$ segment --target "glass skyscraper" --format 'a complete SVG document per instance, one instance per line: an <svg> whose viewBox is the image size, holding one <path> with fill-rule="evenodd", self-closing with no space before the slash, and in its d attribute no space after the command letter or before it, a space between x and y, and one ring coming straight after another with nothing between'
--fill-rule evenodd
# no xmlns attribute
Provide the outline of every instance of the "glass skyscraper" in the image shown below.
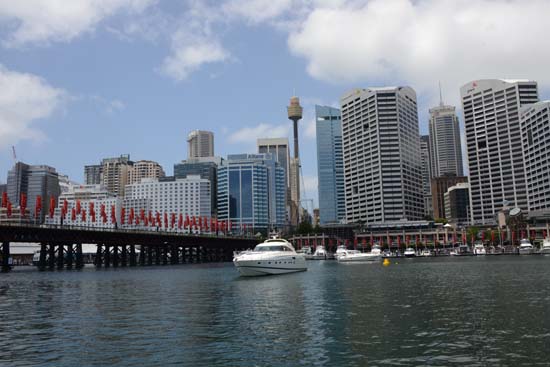
<svg viewBox="0 0 550 367"><path fill-rule="evenodd" d="M246 224L247 228L261 229L276 229L285 225L286 213L285 193L286 189L285 171L277 162L271 153L264 154L245 154L229 155L218 169L218 220L229 220L238 228Z"/></svg>
<svg viewBox="0 0 550 367"><path fill-rule="evenodd" d="M316 112L316 129L317 151L318 181L319 208L320 214L320 224L337 223L345 217L345 198L343 168L342 137L341 115L340 110L332 107L324 106L315 106Z"/></svg>

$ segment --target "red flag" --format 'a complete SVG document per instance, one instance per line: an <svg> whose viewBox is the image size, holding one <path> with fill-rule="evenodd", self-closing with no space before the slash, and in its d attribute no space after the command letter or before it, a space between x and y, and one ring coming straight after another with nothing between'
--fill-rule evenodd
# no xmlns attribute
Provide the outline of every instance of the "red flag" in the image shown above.
<svg viewBox="0 0 550 367"><path fill-rule="evenodd" d="M36 196L35 209L35 218L39 218L38 217L42 209L42 199L40 195L38 195Z"/></svg>
<svg viewBox="0 0 550 367"><path fill-rule="evenodd" d="M145 210L144 209L140 209L140 218L142 222L145 222L146 217L145 212Z"/></svg>
<svg viewBox="0 0 550 367"><path fill-rule="evenodd" d="M199 215L198 220L198 225L201 232L203 230L203 226L202 219Z"/></svg>
<svg viewBox="0 0 550 367"><path fill-rule="evenodd" d="M196 218L194 215L192 218L192 228L195 229L196 229L197 225Z"/></svg>
<svg viewBox="0 0 550 367"><path fill-rule="evenodd" d="M156 214L156 221L158 226L161 227L162 227L161 217L160 212L157 211Z"/></svg>
<svg viewBox="0 0 550 367"><path fill-rule="evenodd" d="M164 212L164 228L167 229L168 227L168 213Z"/></svg>
<svg viewBox="0 0 550 367"><path fill-rule="evenodd" d="M175 226L176 219L176 215L175 213L171 213L171 228L174 228Z"/></svg>
<svg viewBox="0 0 550 367"><path fill-rule="evenodd" d="M77 200L76 203L76 214L79 215L81 214L81 205L80 200Z"/></svg>
<svg viewBox="0 0 550 367"><path fill-rule="evenodd" d="M531 230L531 238L534 239L536 238L536 232L535 230Z"/></svg>
<svg viewBox="0 0 550 367"><path fill-rule="evenodd" d="M106 205L102 204L100 206L100 215L102 219L102 222L105 223L107 222L107 219L105 210L105 206Z"/></svg>
<svg viewBox="0 0 550 367"><path fill-rule="evenodd" d="M116 214L116 210L115 205L111 205L111 222L112 224L116 224L117 223Z"/></svg>
<svg viewBox="0 0 550 367"><path fill-rule="evenodd" d="M8 203L8 199L7 192L4 191L2 194L2 198L1 205L2 208L6 208Z"/></svg>
<svg viewBox="0 0 550 367"><path fill-rule="evenodd" d="M92 222L96 223L96 215L94 207L94 202L89 202L89 214Z"/></svg>
<svg viewBox="0 0 550 367"><path fill-rule="evenodd" d="M65 197L63 203L62 215L64 219L67 213L68 215L68 202Z"/></svg>
<svg viewBox="0 0 550 367"><path fill-rule="evenodd" d="M183 225L183 214L181 213L179 214L178 223L178 229L181 229Z"/></svg>
<svg viewBox="0 0 550 367"><path fill-rule="evenodd" d="M152 223L153 221L153 216L151 211L149 211L148 215L148 219L147 217L149 224L150 222L153 227L154 223Z"/></svg>
<svg viewBox="0 0 550 367"><path fill-rule="evenodd" d="M132 225L134 222L135 212L133 207L129 209L131 210L130 211L128 221L129 225Z"/></svg>
<svg viewBox="0 0 550 367"><path fill-rule="evenodd" d="M203 226L205 231L208 232L209 230L209 226L208 219L209 218L205 217L203 219Z"/></svg>
<svg viewBox="0 0 550 367"><path fill-rule="evenodd" d="M81 220L84 224L86 221L86 212L87 211L83 210L81 212Z"/></svg>
<svg viewBox="0 0 550 367"><path fill-rule="evenodd" d="M23 219L26 215L27 200L27 196L23 193L21 193L20 206L20 214Z"/></svg>
<svg viewBox="0 0 550 367"><path fill-rule="evenodd" d="M49 214L50 218L53 218L54 214L55 206L55 198L54 196L50 196Z"/></svg>
<svg viewBox="0 0 550 367"><path fill-rule="evenodd" d="M190 220L188 215L186 213L186 216L184 224L184 228L187 229L187 226L188 228L190 224Z"/></svg>
<svg viewBox="0 0 550 367"><path fill-rule="evenodd" d="M73 221L73 223L76 219L76 209L73 207L71 210L71 221Z"/></svg>
<svg viewBox="0 0 550 367"><path fill-rule="evenodd" d="M10 201L8 199L7 206L7 216L9 219L12 215L12 205Z"/></svg>
<svg viewBox="0 0 550 367"><path fill-rule="evenodd" d="M126 211L124 207L122 207L121 210L121 224L124 225L126 220Z"/></svg>
<svg viewBox="0 0 550 367"><path fill-rule="evenodd" d="M401 246L401 237L399 236L397 236L397 243L399 249Z"/></svg>

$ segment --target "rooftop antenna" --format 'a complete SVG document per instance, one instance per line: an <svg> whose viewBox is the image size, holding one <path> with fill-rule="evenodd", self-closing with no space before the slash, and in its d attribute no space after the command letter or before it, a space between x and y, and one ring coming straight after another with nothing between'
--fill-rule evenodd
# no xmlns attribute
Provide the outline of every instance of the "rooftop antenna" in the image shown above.
<svg viewBox="0 0 550 367"><path fill-rule="evenodd" d="M442 98L442 94L441 83L439 80L439 86L440 102L440 106L444 106L443 100Z"/></svg>

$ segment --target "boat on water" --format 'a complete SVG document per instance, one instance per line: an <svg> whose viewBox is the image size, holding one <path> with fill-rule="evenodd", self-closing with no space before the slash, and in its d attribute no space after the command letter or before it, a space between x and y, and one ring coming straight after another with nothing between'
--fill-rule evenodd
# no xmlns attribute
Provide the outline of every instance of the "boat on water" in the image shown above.
<svg viewBox="0 0 550 367"><path fill-rule="evenodd" d="M482 243L478 243L474 245L474 247L473 251L474 255L486 255L487 253L485 248Z"/></svg>
<svg viewBox="0 0 550 367"><path fill-rule="evenodd" d="M407 248L406 248L404 252L404 256L409 258L414 257L416 257L416 253L414 248L409 247Z"/></svg>
<svg viewBox="0 0 550 367"><path fill-rule="evenodd" d="M324 246L321 245L316 247L315 251L311 257L311 260L324 260L328 259L328 254Z"/></svg>
<svg viewBox="0 0 550 367"><path fill-rule="evenodd" d="M274 237L259 244L251 251L242 252L236 255L233 259L234 264L241 276L257 276L283 274L307 270L305 256L296 252L292 244L284 239Z"/></svg>
<svg viewBox="0 0 550 367"><path fill-rule="evenodd" d="M433 256L432 252L428 249L423 249L420 255L420 256L425 257L429 257Z"/></svg>
<svg viewBox="0 0 550 367"><path fill-rule="evenodd" d="M381 250L379 246L375 245L370 252L361 252L357 250L348 250L346 249L339 252L337 250L336 258L338 262L367 262L380 261L382 258L382 254Z"/></svg>
<svg viewBox="0 0 550 367"><path fill-rule="evenodd" d="M519 247L519 254L522 255L529 255L533 253L534 249L533 245L531 243L528 239L521 239Z"/></svg>
<svg viewBox="0 0 550 367"><path fill-rule="evenodd" d="M300 249L295 252L302 255L303 255L306 260L312 260L314 254L311 247L306 245L307 246L304 246Z"/></svg>
<svg viewBox="0 0 550 367"><path fill-rule="evenodd" d="M550 237L546 237L543 241L543 242L542 246L540 250L540 254L546 255L550 255Z"/></svg>

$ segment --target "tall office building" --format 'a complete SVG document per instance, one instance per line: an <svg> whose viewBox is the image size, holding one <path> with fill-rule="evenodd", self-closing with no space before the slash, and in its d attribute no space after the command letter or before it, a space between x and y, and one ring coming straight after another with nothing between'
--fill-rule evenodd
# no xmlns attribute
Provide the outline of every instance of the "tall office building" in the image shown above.
<svg viewBox="0 0 550 367"><path fill-rule="evenodd" d="M130 155L121 155L120 157L112 158L107 158L102 160L102 180L101 184L109 191L120 197L124 196L125 187L129 182L131 168L132 170L133 163L130 159Z"/></svg>
<svg viewBox="0 0 550 367"><path fill-rule="evenodd" d="M159 163L153 161L145 160L135 161L131 167L129 171L129 175L128 184L139 183L142 178L160 178L165 177L165 173L163 169Z"/></svg>
<svg viewBox="0 0 550 367"><path fill-rule="evenodd" d="M285 171L285 178L288 183L289 172L290 158L289 142L287 138L258 138L257 141L258 154L268 153L272 153L279 164Z"/></svg>
<svg viewBox="0 0 550 367"><path fill-rule="evenodd" d="M214 136L213 132L207 131L198 130L194 130L189 134L187 139L188 145L188 158L210 157L214 157Z"/></svg>
<svg viewBox="0 0 550 367"><path fill-rule="evenodd" d="M37 195L42 198L42 207L39 218L37 219L38 223L43 223L45 216L49 211L50 205L50 198L54 198L56 201L60 194L60 190L58 174L54 168L46 165L28 165L18 161L8 173L7 191L8 197L14 206L19 206L22 192L27 196L27 207L34 219L36 199Z"/></svg>
<svg viewBox="0 0 550 367"><path fill-rule="evenodd" d="M229 155L218 169L218 219L223 220L229 220L238 228L245 227L260 230L280 229L286 225L285 194L286 188L284 170L276 161L271 153L263 154L245 154Z"/></svg>
<svg viewBox="0 0 550 367"><path fill-rule="evenodd" d="M422 178L424 202L424 215L426 216L433 217L432 199L431 186L431 165L430 160L429 139L429 135L420 135L420 150L421 154L422 174Z"/></svg>
<svg viewBox="0 0 550 367"><path fill-rule="evenodd" d="M345 194L346 204L346 218L348 222L356 222L372 223L405 220L421 220L424 214L424 208L422 182L422 169L417 108L415 91L409 87L386 87L381 88L357 89L350 91L341 98Z"/></svg>
<svg viewBox="0 0 550 367"><path fill-rule="evenodd" d="M202 157L200 158L191 158L174 165L174 176L176 179L185 178L198 175L203 179L207 179L211 184L211 211L213 216L217 216L217 192L218 188L217 183L217 173L218 167L222 164L223 160L221 157Z"/></svg>
<svg viewBox="0 0 550 367"><path fill-rule="evenodd" d="M101 184L102 180L102 170L103 166L101 165L86 165L84 168L84 183L87 185L94 185Z"/></svg>
<svg viewBox="0 0 550 367"><path fill-rule="evenodd" d="M463 165L459 124L458 118L455 111L455 107L446 105L441 100L440 105L429 110L430 115L429 126L429 136L430 142L429 146L431 161L431 177L438 177L453 174L457 176L463 176Z"/></svg>
<svg viewBox="0 0 550 367"><path fill-rule="evenodd" d="M431 179L432 205L433 215L434 219L441 218L447 218L447 214L445 211L445 203L444 196L447 191L451 187L460 183L467 183L467 177L461 176L456 176L453 174L449 174L447 175L438 177L434 177Z"/></svg>
<svg viewBox="0 0 550 367"><path fill-rule="evenodd" d="M527 195L524 164L519 112L520 107L537 102L539 98L536 81L487 79L470 82L460 88L464 116L468 162L470 174L470 207L472 224L496 224L495 214L502 208L504 203L527 210Z"/></svg>
<svg viewBox="0 0 550 367"><path fill-rule="evenodd" d="M462 182L450 187L444 195L445 208L446 218L449 223L456 225L469 225L468 221L469 217L468 209L469 203L469 184L466 182Z"/></svg>
<svg viewBox="0 0 550 367"><path fill-rule="evenodd" d="M316 132L317 154L318 182L319 208L319 218L320 224L337 223L345 218L345 198L343 164L341 114L339 109L326 106L315 106L316 114Z"/></svg>
<svg viewBox="0 0 550 367"><path fill-rule="evenodd" d="M520 111L522 143L525 167L525 174L527 178L527 206L530 216L544 216L548 217L550 214L550 101L544 101L523 107Z"/></svg>

